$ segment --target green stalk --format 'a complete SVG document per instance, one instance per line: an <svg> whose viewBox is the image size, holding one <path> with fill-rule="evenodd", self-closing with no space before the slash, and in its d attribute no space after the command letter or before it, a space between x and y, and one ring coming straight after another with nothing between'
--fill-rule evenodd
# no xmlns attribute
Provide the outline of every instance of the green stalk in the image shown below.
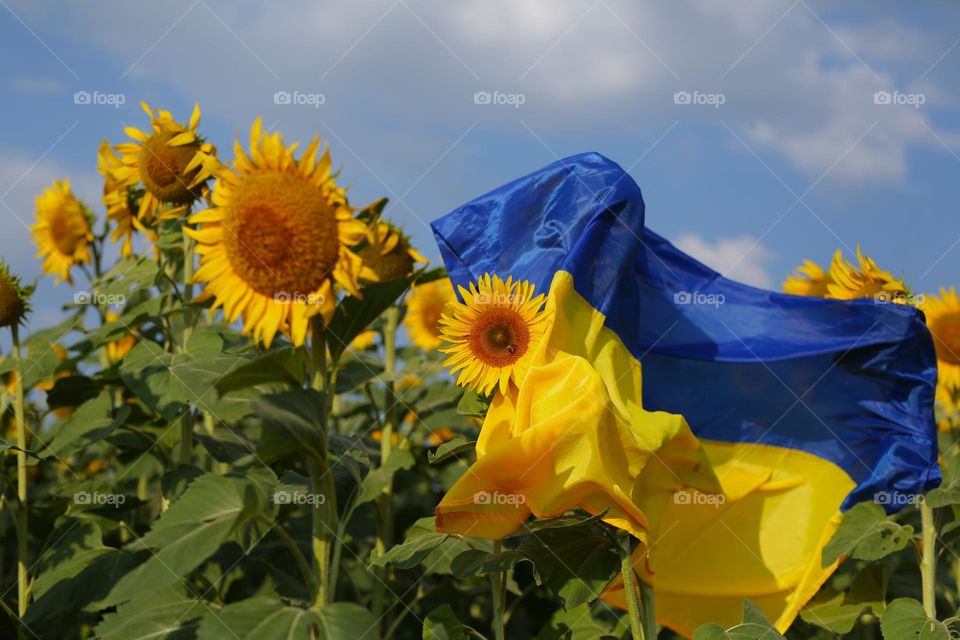
<svg viewBox="0 0 960 640"><path fill-rule="evenodd" d="M934 519L933 508L924 500L920 505L922 528L922 547L921 570L923 607L928 617L936 618L935 588L936 584L936 530Z"/></svg>
<svg viewBox="0 0 960 640"><path fill-rule="evenodd" d="M323 503L315 506L313 514L313 549L317 572L317 593L314 604L314 608L321 608L330 601L336 585L331 582L331 568L330 561L332 532L336 526L336 503L335 486L329 470L329 445L327 427L330 418L331 404L329 398L325 398L325 415L323 419L324 430L321 434L321 449L319 459L311 458L311 469L312 490L315 496L324 495ZM328 381L326 357L326 328L320 316L315 316L311 321L311 338L312 388L328 395L331 391Z"/></svg>
<svg viewBox="0 0 960 640"><path fill-rule="evenodd" d="M187 305L193 297L194 258L193 253L195 240L184 231L188 226L184 223L182 234L184 269L184 294L182 314L183 321L182 344L181 351L186 352L188 342L193 332L193 317ZM194 440L193 435L195 420L193 409L188 406L187 410L181 420L180 464L187 466L192 465Z"/></svg>
<svg viewBox="0 0 960 640"><path fill-rule="evenodd" d="M18 326L15 322L11 327L13 348L15 387L14 407L17 430L17 480L18 504L16 525L17 539L18 597L18 616L22 619L26 612L29 594L28 589L28 509L27 444L24 405L23 377L21 351ZM18 628L18 637L24 638L24 628L21 624Z"/></svg>
<svg viewBox="0 0 960 640"><path fill-rule="evenodd" d="M499 572L494 572L490 574L493 617L493 627L495 640L505 640L504 617L506 597L506 572L501 571ZM498 540L494 542L493 554L500 554L502 547L502 542Z"/></svg>
<svg viewBox="0 0 960 640"><path fill-rule="evenodd" d="M652 586L641 580L640 583L640 591L642 615L642 623L644 627L645 637L654 640L657 638L658 632L655 613L654 598L654 594Z"/></svg>
<svg viewBox="0 0 960 640"><path fill-rule="evenodd" d="M627 602L631 632L633 640L645 640L645 628L642 620L641 607L635 582L631 554L629 535L625 530L619 530L617 534L618 548L621 559L621 572L625 597ZM653 640L656 636L651 636L649 640Z"/></svg>
<svg viewBox="0 0 960 640"><path fill-rule="evenodd" d="M385 372L388 380L385 384L385 412L380 444L381 454L381 465L385 464L392 452L392 440L397 427L397 405L394 393L394 383L389 379L396 369L396 337L399 323L400 309L394 305L385 312L385 323L383 335L384 343ZM393 532L392 513L392 480L384 489L377 502L376 535L375 548L378 556L384 554L392 543ZM389 577L389 571L386 567L378 569L378 579L375 585L373 604L374 615L380 620L386 605L386 583Z"/></svg>
<svg viewBox="0 0 960 640"><path fill-rule="evenodd" d="M255 519L268 527L270 531L276 534L287 546L290 550L303 577L311 594L315 595L316 587L314 583L309 563L301 552L294 539L278 524L272 521L262 514L258 514Z"/></svg>

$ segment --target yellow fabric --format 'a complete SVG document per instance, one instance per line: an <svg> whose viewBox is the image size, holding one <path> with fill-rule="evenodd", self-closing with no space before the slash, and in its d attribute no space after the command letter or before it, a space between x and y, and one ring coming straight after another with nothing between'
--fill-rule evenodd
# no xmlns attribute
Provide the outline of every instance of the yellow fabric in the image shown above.
<svg viewBox="0 0 960 640"><path fill-rule="evenodd" d="M846 473L832 463L802 451L764 445L700 441L722 485L722 499L697 499L691 492L678 499L671 487L646 483L640 506L652 524L650 559L634 554L635 565L653 585L658 621L688 638L699 625L714 621L728 628L740 622L742 600L749 599L760 607L782 633L788 628L804 605L836 568L836 564L823 568L820 553L840 522L839 505L855 485ZM619 580L602 597L613 605L626 607ZM653 574L644 571L647 561Z"/></svg>
<svg viewBox="0 0 960 640"><path fill-rule="evenodd" d="M604 520L640 539L633 563L643 579L654 586L658 622L688 637L701 624L714 621L728 627L739 623L744 599L749 597L783 632L835 568L821 568L821 550L840 523L839 506L855 484L838 466L805 452L772 446L697 440L682 416L643 410L640 364L604 324L604 317L574 291L569 273L556 274L546 304L554 311L552 323L531 361L529 372L514 395L497 395L484 423L477 446L477 460L436 507L436 526L439 531L497 539L516 531L529 516L552 517L578 506L594 514L608 510ZM622 587L617 579L602 595L606 601L625 608Z"/></svg>
<svg viewBox="0 0 960 640"><path fill-rule="evenodd" d="M696 439L682 417L642 409L640 365L611 330L604 328L604 317L575 292L569 273L557 273L546 304L554 320L531 358L529 371L515 394L498 395L486 417L477 446L477 460L436 507L436 526L439 531L497 539L516 531L531 514L541 518L552 517L579 506L594 514L608 510L604 520L646 542L647 520L641 509L638 478L645 469L660 468L671 477L707 490L717 488Z"/></svg>

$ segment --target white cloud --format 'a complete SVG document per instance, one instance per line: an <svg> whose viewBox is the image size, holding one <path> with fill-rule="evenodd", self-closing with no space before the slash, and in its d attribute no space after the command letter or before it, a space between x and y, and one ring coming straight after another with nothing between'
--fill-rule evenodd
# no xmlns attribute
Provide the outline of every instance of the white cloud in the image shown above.
<svg viewBox="0 0 960 640"><path fill-rule="evenodd" d="M728 278L746 284L766 289L774 288L774 280L768 270L768 265L775 256L773 252L749 235L715 239L712 243L696 233L687 233L678 237L674 244L680 249Z"/></svg>

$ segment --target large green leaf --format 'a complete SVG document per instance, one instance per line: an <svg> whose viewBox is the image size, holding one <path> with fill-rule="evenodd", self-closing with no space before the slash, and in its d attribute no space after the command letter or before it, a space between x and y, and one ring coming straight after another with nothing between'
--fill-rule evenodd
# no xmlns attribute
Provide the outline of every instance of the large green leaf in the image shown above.
<svg viewBox="0 0 960 640"><path fill-rule="evenodd" d="M126 406L120 408L115 417L111 416L113 406L109 391L104 391L94 399L83 404L70 417L57 427L54 438L40 455L47 457L52 456L62 460L109 436L130 415L130 408Z"/></svg>
<svg viewBox="0 0 960 640"><path fill-rule="evenodd" d="M263 384L279 384L293 386L303 385L306 362L304 350L291 347L284 347L261 353L256 353L243 357L236 367L218 381L216 385L217 391L221 394Z"/></svg>
<svg viewBox="0 0 960 640"><path fill-rule="evenodd" d="M889 519L881 506L871 502L858 504L845 513L841 524L834 535L824 548L822 556L822 563L825 568L843 556L869 561L875 561L904 548L912 540L913 528L908 525L901 525Z"/></svg>
<svg viewBox="0 0 960 640"><path fill-rule="evenodd" d="M459 621L450 605L444 604L427 615L424 621L422 639L427 640L467 640L469 627Z"/></svg>
<svg viewBox="0 0 960 640"><path fill-rule="evenodd" d="M280 600L272 597L258 596L231 604L219 611L212 611L205 615L199 627L198 640L257 640L261 638L283 638L289 640L310 640L310 628L319 621L317 613L311 610L284 605Z"/></svg>
<svg viewBox="0 0 960 640"><path fill-rule="evenodd" d="M914 638L918 640L950 640L951 636L947 627L942 623L927 616L920 602L909 598L899 598L888 604L880 623L882 633L885 640L904 640Z"/></svg>
<svg viewBox="0 0 960 640"><path fill-rule="evenodd" d="M186 640L194 637L194 631L200 618L206 614L212 613L212 607L194 597L187 597L182 586L178 588L170 587L158 589L146 596L121 606L113 613L107 613L95 630L97 640Z"/></svg>
<svg viewBox="0 0 960 640"><path fill-rule="evenodd" d="M409 539L402 543L394 546L381 556L373 560L373 564L380 566L391 565L400 569L408 569L414 567L422 561L432 552L449 538L448 534L434 532L433 534L423 535Z"/></svg>
<svg viewBox="0 0 960 640"><path fill-rule="evenodd" d="M709 624L699 627L693 635L693 640L786 640L783 636L778 632L760 610L751 601L745 600L743 606L743 623L726 630L718 624Z"/></svg>
<svg viewBox="0 0 960 640"><path fill-rule="evenodd" d="M889 575L889 567L877 564L867 566L857 574L847 592L839 593L829 588L825 589L800 612L801 618L808 623L817 625L834 633L844 634L850 632L863 613L869 611L879 617L885 612L886 587Z"/></svg>
<svg viewBox="0 0 960 640"><path fill-rule="evenodd" d="M395 474L400 470L411 468L415 462L412 456L407 450L393 450L383 465L369 472L362 482L360 493L356 501L357 506L375 500L391 483Z"/></svg>
<svg viewBox="0 0 960 640"><path fill-rule="evenodd" d="M451 570L454 577L461 579L484 574L504 572L511 568L518 562L526 558L515 550L503 550L499 552L491 552L475 549L469 549L456 556L451 563Z"/></svg>
<svg viewBox="0 0 960 640"><path fill-rule="evenodd" d="M468 441L460 436L440 445L436 450L428 451L428 462L432 465L443 461L450 457L469 452L475 452L476 441Z"/></svg>
<svg viewBox="0 0 960 640"><path fill-rule="evenodd" d="M262 433L257 453L259 458L268 463L290 456L300 456L307 454L317 459L321 458L324 445L323 441L325 406L326 399L322 393L309 389L300 389L278 394L265 396L255 403L254 408L262 423Z"/></svg>
<svg viewBox="0 0 960 640"><path fill-rule="evenodd" d="M197 567L235 534L244 522L255 514L259 500L256 487L250 482L240 478L205 475L191 482L180 498L163 514L146 535L128 545L129 550L151 549L151 555L147 560L116 583L107 597L99 603L100 609L137 597L154 589L180 581L188 573Z"/></svg>
<svg viewBox="0 0 960 640"><path fill-rule="evenodd" d="M410 287L410 277L378 283L373 283L363 287L363 299L352 296L346 297L337 307L328 329L331 335L327 342L332 357L337 360L354 338L387 309Z"/></svg>

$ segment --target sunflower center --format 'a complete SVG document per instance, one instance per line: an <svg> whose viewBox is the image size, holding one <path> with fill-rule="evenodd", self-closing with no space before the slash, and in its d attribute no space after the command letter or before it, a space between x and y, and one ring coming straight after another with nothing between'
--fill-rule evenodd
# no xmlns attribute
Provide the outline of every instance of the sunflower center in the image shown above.
<svg viewBox="0 0 960 640"><path fill-rule="evenodd" d="M935 348L938 359L953 364L960 365L960 311L945 314L933 322L931 327L934 338Z"/></svg>
<svg viewBox="0 0 960 640"><path fill-rule="evenodd" d="M478 360L492 367L504 367L512 365L525 354L529 346L530 337L529 328L520 313L511 308L492 308L482 313L474 322L469 338L470 350Z"/></svg>
<svg viewBox="0 0 960 640"><path fill-rule="evenodd" d="M0 327L12 326L18 323L23 316L24 310L24 305L17 288L13 284L1 271L0 273Z"/></svg>
<svg viewBox="0 0 960 640"><path fill-rule="evenodd" d="M50 236L58 252L64 255L71 256L75 253L80 238L74 231L70 222L69 214L63 211L58 211L52 218L50 222Z"/></svg>
<svg viewBox="0 0 960 640"><path fill-rule="evenodd" d="M223 240L230 263L237 274L252 288L262 294L272 296L282 293L299 298L312 295L330 277L339 258L340 246L336 213L321 191L300 175L282 172L270 172L246 176L233 193L223 223Z"/></svg>
<svg viewBox="0 0 960 640"><path fill-rule="evenodd" d="M377 275L379 281L383 282L402 278L413 272L414 260L401 245L385 255L381 254L379 246L369 245L357 253L365 265Z"/></svg>
<svg viewBox="0 0 960 640"><path fill-rule="evenodd" d="M174 204L187 204L196 198L196 190L188 187L199 171L199 167L186 171L186 168L200 149L200 144L196 142L173 147L168 144L175 134L168 132L159 132L154 134L143 144L139 159L141 170L141 178L146 188L161 201Z"/></svg>

